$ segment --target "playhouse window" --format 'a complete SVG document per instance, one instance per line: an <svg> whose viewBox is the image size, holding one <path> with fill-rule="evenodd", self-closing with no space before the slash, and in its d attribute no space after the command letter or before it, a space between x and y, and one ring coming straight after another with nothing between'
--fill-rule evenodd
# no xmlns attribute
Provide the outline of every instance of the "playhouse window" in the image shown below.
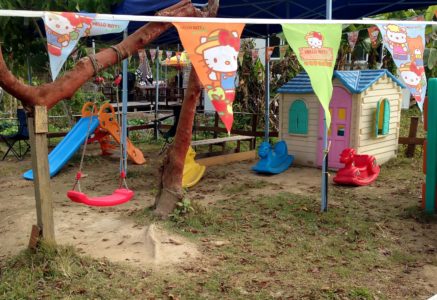
<svg viewBox="0 0 437 300"><path fill-rule="evenodd" d="M304 101L300 100L295 100L291 105L289 111L289 123L288 132L291 134L307 134L308 132L308 110L306 106Z"/></svg>
<svg viewBox="0 0 437 300"><path fill-rule="evenodd" d="M376 137L384 135L386 135L389 133L390 119L390 106L389 101L388 99L384 99L377 102L376 116L375 129Z"/></svg>

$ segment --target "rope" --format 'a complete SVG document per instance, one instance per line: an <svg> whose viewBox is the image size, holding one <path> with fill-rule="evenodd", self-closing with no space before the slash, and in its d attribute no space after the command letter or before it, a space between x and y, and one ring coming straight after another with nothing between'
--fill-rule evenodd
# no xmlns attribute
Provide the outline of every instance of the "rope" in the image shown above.
<svg viewBox="0 0 437 300"><path fill-rule="evenodd" d="M84 160L85 155L87 146L87 141L90 134L90 132L93 116L93 112L89 118L89 120L87 128L87 132L86 137L84 141L84 145L82 151L81 158L80 162L79 169L78 173L76 174L76 178L75 182L73 186L73 189L74 191L77 185L79 192L81 192L80 179L81 179L83 174L82 173L83 168ZM93 104L93 108L94 110L94 106Z"/></svg>
<svg viewBox="0 0 437 300"><path fill-rule="evenodd" d="M98 72L99 74L100 69L97 61L95 57L95 55L89 55L88 57L90 60L94 70L94 72L93 76L97 76Z"/></svg>

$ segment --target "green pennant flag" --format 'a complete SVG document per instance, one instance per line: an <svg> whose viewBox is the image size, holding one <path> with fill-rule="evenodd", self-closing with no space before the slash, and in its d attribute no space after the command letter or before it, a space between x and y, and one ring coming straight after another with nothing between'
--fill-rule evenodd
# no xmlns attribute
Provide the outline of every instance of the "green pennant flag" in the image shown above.
<svg viewBox="0 0 437 300"><path fill-rule="evenodd" d="M293 50L301 64L309 76L313 89L325 111L327 127L329 127L331 122L331 116L329 110L329 105L332 95L333 90L332 81L333 72L341 39L342 31L342 24L325 24L321 25L307 24L283 24L282 27L287 41Z"/></svg>

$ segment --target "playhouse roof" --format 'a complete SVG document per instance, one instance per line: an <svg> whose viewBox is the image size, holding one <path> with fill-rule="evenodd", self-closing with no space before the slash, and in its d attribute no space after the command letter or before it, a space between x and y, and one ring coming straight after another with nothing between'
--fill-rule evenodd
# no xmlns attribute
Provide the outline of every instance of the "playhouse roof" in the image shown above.
<svg viewBox="0 0 437 300"><path fill-rule="evenodd" d="M338 78L347 89L352 93L358 94L367 89L381 77L385 75L389 77L402 88L405 87L401 81L391 74L388 70L382 69L378 70L366 70L344 71L334 71L333 78ZM305 94L314 92L311 85L309 77L306 72L302 72L281 87L278 91L280 93Z"/></svg>

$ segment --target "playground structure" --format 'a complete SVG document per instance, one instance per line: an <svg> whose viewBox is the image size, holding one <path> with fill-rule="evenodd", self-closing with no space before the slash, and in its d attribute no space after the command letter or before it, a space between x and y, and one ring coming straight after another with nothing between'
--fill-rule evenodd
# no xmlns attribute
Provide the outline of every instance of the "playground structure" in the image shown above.
<svg viewBox="0 0 437 300"><path fill-rule="evenodd" d="M377 165L375 157L368 155L358 155L354 149L350 148L345 148L342 152L340 156L340 163L346 164L343 168L339 169L336 175L333 179L334 183L345 185L359 186L368 185L377 179L380 172L380 167Z"/></svg>
<svg viewBox="0 0 437 300"><path fill-rule="evenodd" d="M206 169L206 167L205 166L200 164L195 161L196 152L194 151L192 147L189 147L185 160L184 165L182 184L183 189L184 188L188 188L192 187L198 183L201 179L203 176Z"/></svg>
<svg viewBox="0 0 437 300"><path fill-rule="evenodd" d="M337 160L344 148L354 148L358 152L375 156L377 163L381 164L396 156L398 145L400 116L403 84L387 70L362 70L360 71L334 71L333 84L334 88L330 108L332 119L331 126L327 133L330 146L328 162L331 169L339 169L343 165ZM307 166L321 166L323 158L322 144L323 128L323 110L313 91L309 78L305 73L301 73L279 89L282 96L280 103L280 113L279 138L286 142L289 150L295 157L295 164Z"/></svg>
<svg viewBox="0 0 437 300"><path fill-rule="evenodd" d="M98 113L96 107L91 101L84 104L81 113L81 117L71 130L64 138L50 153L48 157L50 174L50 177L57 175L63 167L79 149L82 144L89 138L88 132L95 133L95 139L101 144L102 154L108 154L108 150L114 147L108 147L108 137L112 136L117 143L120 144L120 127L117 121L113 106L107 103L102 106ZM131 160L136 164L143 164L146 162L141 151L133 145L131 141L127 138L127 152ZM23 174L23 178L30 180L34 179L33 171L29 170ZM105 112L108 109L110 113Z"/></svg>

